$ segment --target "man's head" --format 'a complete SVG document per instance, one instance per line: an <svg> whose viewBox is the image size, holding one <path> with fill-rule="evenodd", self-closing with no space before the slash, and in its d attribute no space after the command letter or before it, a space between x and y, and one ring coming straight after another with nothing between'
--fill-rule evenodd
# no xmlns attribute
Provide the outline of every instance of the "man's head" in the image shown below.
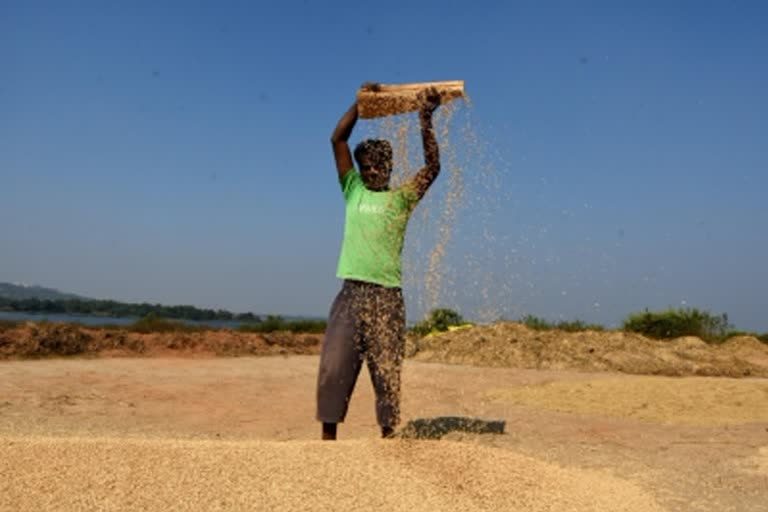
<svg viewBox="0 0 768 512"><path fill-rule="evenodd" d="M354 151L354 156L360 170L361 177L365 185L369 190L378 191L388 190L393 163L392 164L393 153L391 145L388 141L380 139L368 139L358 144Z"/></svg>

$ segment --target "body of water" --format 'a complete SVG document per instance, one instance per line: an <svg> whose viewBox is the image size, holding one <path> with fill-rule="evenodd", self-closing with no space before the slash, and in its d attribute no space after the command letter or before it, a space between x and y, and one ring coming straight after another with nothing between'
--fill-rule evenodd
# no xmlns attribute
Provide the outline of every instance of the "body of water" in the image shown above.
<svg viewBox="0 0 768 512"><path fill-rule="evenodd" d="M140 319L136 317L114 317L83 315L57 314L13 312L0 312L0 321L22 321L39 322L44 321L64 323L77 323L89 326L117 325L121 326L125 325L129 325ZM235 329L247 322L214 320L208 321L196 321L181 319L172 319L188 325L204 325L219 328L224 328Z"/></svg>

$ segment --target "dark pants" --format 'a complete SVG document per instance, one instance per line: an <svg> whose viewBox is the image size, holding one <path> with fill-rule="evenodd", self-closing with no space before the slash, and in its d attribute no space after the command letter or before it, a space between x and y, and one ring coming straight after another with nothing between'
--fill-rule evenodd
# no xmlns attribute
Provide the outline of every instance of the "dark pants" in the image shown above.
<svg viewBox="0 0 768 512"><path fill-rule="evenodd" d="M374 284L347 280L333 303L322 349L318 376L317 399L317 420L326 423L342 423L347 413L348 405L364 358L366 360L376 396L376 414L379 425L383 427L393 427L399 423L400 377L405 347L405 310L401 288L388 288Z"/></svg>

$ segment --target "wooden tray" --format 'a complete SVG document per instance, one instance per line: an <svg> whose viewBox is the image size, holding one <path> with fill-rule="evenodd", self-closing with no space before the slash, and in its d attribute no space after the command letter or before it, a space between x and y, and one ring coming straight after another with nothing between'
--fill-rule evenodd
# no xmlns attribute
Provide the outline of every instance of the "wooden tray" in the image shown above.
<svg viewBox="0 0 768 512"><path fill-rule="evenodd" d="M380 91L373 91L360 89L357 93L358 107L358 115L362 118L375 118L406 113L420 110L420 104L417 94L426 89L432 87L436 88L441 97L441 103L446 103L454 99L464 96L464 80L458 81L447 81L399 84L380 84Z"/></svg>

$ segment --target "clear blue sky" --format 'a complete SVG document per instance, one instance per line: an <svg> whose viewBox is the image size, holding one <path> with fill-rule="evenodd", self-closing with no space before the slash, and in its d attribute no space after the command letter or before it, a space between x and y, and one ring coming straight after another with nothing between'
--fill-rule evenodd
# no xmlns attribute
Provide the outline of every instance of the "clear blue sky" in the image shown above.
<svg viewBox="0 0 768 512"><path fill-rule="evenodd" d="M616 324L631 310L687 305L727 313L740 328L768 331L768 201L768 8L764 2L451 2L66 2L4 1L0 10L0 281L39 284L94 297L291 314L324 315L340 285L334 276L343 227L343 210L328 138L362 81L399 82L464 79L474 101L474 130L494 151L487 156L499 179L498 206L488 223L498 241L486 262L494 305L509 318L524 313ZM446 256L473 253L471 226L463 226ZM469 317L479 304L467 288L448 292Z"/></svg>

